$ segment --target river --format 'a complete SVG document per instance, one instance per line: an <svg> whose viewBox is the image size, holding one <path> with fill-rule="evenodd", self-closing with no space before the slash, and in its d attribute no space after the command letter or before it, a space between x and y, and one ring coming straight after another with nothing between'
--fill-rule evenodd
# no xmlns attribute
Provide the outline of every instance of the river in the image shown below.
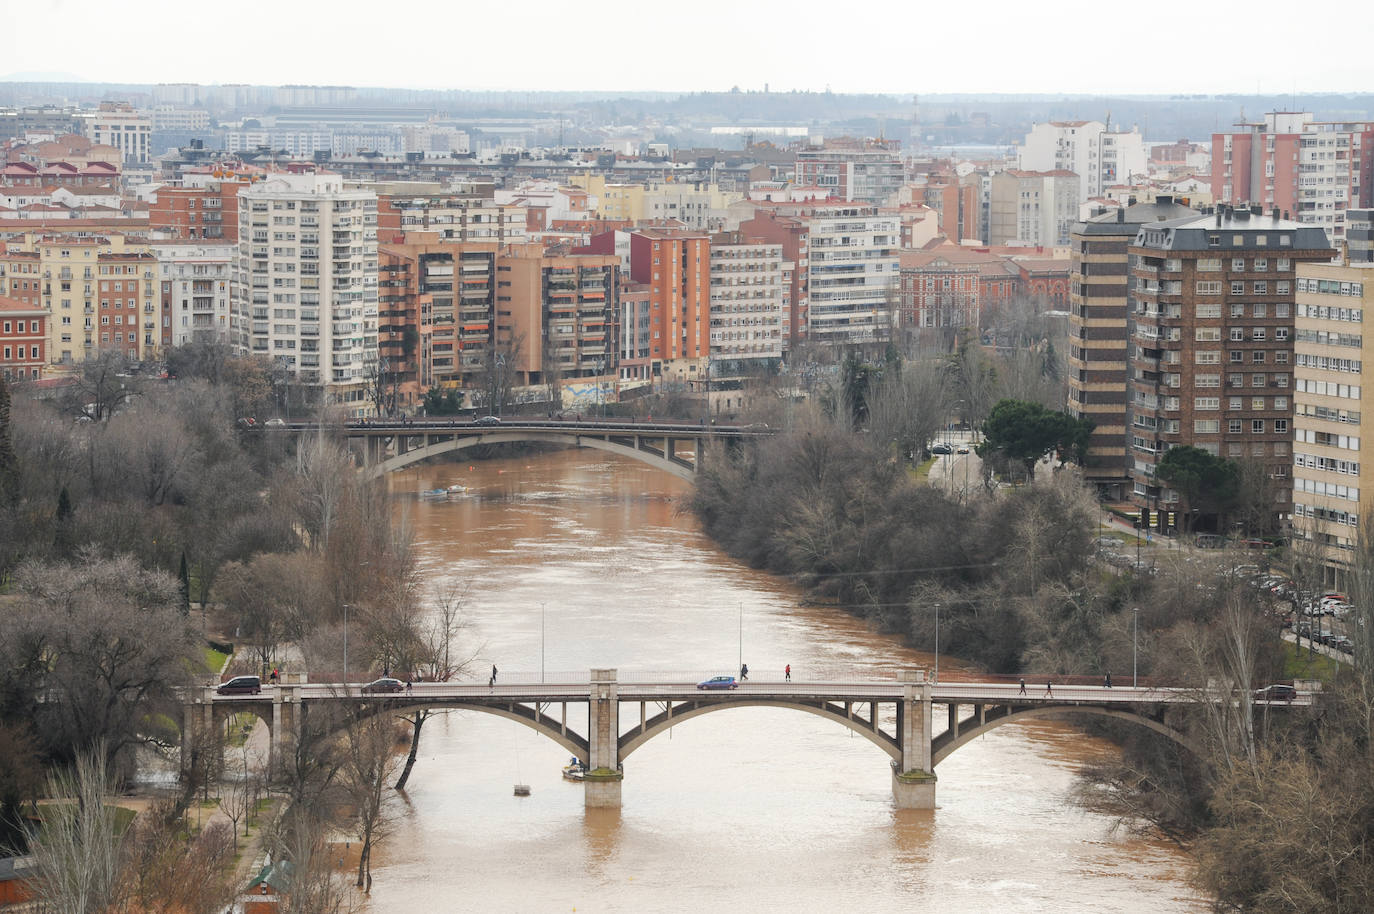
<svg viewBox="0 0 1374 914"><path fill-rule="evenodd" d="M583 810L581 785L560 779L565 750L520 725L479 712L450 712L428 722L407 795L396 798L397 822L377 852L370 912L517 912L833 911L1066 912L1203 912L1207 907L1186 883L1188 857L1171 847L1111 833L1109 820L1077 810L1066 798L1079 764L1113 746L1050 721L1008 725L961 749L941 764L935 811L897 811L891 804L889 758L872 743L829 721L787 710L739 709L693 719L640 748L626 761L622 810ZM799 592L783 580L743 567L714 546L682 504L688 485L636 462L584 450L506 460L425 466L390 478L397 514L412 526L427 588L465 587L474 678L485 678L494 663L506 681L611 666L626 680L640 673L698 678L736 671L741 654L754 680L778 676L789 662L797 679L885 674L932 661L836 610L799 607ZM470 493L442 502L421 502L419 491L459 483ZM531 797L513 797L516 782L531 785Z"/></svg>

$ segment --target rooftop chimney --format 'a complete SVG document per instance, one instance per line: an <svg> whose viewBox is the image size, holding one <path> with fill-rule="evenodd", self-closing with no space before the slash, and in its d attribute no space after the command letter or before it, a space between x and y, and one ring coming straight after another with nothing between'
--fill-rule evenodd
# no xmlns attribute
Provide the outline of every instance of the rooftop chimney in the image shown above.
<svg viewBox="0 0 1374 914"><path fill-rule="evenodd" d="M1280 219L1280 210L1276 205L1272 210L1272 218L1276 221Z"/></svg>
<svg viewBox="0 0 1374 914"><path fill-rule="evenodd" d="M1124 218L1124 208L1118 207L1116 211L1116 221L1119 223L1124 223L1125 219Z"/></svg>

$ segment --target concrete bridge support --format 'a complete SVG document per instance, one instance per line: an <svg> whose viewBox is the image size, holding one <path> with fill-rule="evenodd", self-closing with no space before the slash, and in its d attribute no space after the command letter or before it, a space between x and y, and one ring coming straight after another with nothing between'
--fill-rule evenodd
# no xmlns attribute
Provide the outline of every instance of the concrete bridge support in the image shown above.
<svg viewBox="0 0 1374 914"><path fill-rule="evenodd" d="M935 809L936 777L933 772L932 755L932 709L931 686L923 669L902 673L903 695L897 710L897 736L902 755L901 762L893 762L892 785L895 806L900 809Z"/></svg>
<svg viewBox="0 0 1374 914"><path fill-rule="evenodd" d="M587 772L584 779L584 805L588 808L619 808L622 804L622 786L623 774L619 761L619 704L615 669L592 669L590 686Z"/></svg>

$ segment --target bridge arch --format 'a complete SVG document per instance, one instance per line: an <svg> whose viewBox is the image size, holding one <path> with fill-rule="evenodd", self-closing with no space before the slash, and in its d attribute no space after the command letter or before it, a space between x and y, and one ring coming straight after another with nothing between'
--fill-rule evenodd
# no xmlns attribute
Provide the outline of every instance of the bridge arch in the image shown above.
<svg viewBox="0 0 1374 914"><path fill-rule="evenodd" d="M874 727L870 721L848 715L843 707L827 703L808 703L777 700L745 698L726 702L686 702L664 711L645 721L642 729L638 727L620 737L619 758L621 762L633 752L655 737L682 722L712 712L745 707L782 708L801 711L840 723L877 745L895 761L900 763L902 754L895 738Z"/></svg>
<svg viewBox="0 0 1374 914"><path fill-rule="evenodd" d="M594 449L635 459L689 482L695 479L695 470L685 462L647 450L607 438L570 434L565 432L519 431L496 431L487 433L460 435L455 432L453 437L442 441L432 441L424 446L387 458L371 467L370 472L376 478L433 457L482 445L502 443L542 443ZM697 462L701 456L698 449ZM419 434L412 437L423 437Z"/></svg>
<svg viewBox="0 0 1374 914"><path fill-rule="evenodd" d="M1086 714L1122 720L1145 727L1170 739L1194 754L1199 755L1197 746L1180 731L1145 715L1102 706L1063 706L1017 708L1004 706L1000 713L989 713L981 723L971 720L960 723L957 736L948 730L934 737L932 744L931 765L935 766L958 749L989 731L1005 724L1030 719L1054 719L1070 714Z"/></svg>
<svg viewBox="0 0 1374 914"><path fill-rule="evenodd" d="M359 701L361 707L360 719L385 714L398 716L417 709L440 710L465 710L481 712L517 722L554 741L570 753L586 761L589 751L587 738L563 728L561 722L545 714L535 706L511 702L497 704L457 700L420 701L388 699Z"/></svg>

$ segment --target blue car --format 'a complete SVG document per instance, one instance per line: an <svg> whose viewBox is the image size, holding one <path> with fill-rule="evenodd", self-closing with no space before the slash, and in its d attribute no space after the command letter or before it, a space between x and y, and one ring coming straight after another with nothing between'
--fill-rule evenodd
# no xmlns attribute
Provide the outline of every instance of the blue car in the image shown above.
<svg viewBox="0 0 1374 914"><path fill-rule="evenodd" d="M738 683L734 676L716 676L698 683L696 687L700 690L715 689L734 689L738 687Z"/></svg>

